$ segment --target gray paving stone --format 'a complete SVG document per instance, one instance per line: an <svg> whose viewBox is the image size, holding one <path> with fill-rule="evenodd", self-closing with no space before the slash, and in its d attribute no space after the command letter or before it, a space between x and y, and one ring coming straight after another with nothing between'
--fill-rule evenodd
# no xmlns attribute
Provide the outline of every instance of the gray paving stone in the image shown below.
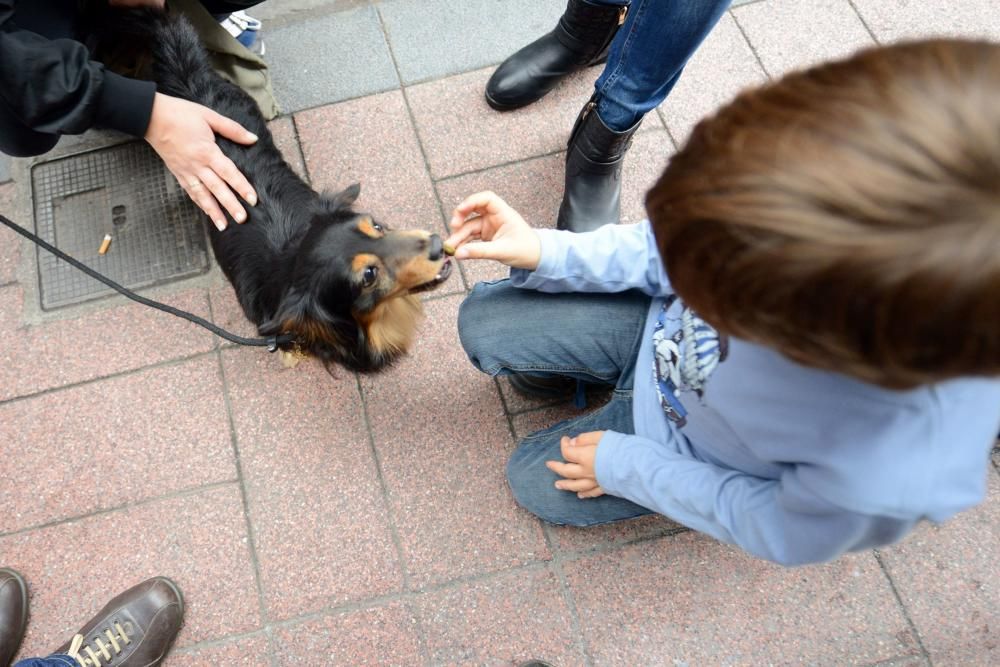
<svg viewBox="0 0 1000 667"><path fill-rule="evenodd" d="M471 0L460 2L449 0L395 0L380 4L378 10L382 17L404 85L472 70L501 62L519 48L552 29L565 8L565 0Z"/></svg>
<svg viewBox="0 0 1000 667"><path fill-rule="evenodd" d="M11 180L11 158L8 156L0 153L0 184Z"/></svg>
<svg viewBox="0 0 1000 667"><path fill-rule="evenodd" d="M398 87L399 83L375 10L370 6L294 24L268 32L266 37L267 57L272 74L274 90L283 112L287 113L375 93Z"/></svg>
<svg viewBox="0 0 1000 667"><path fill-rule="evenodd" d="M906 39L940 35L975 37L1000 40L1000 21L997 17L998 7L996 0L963 0L959 2L951 0L854 0L854 6L880 42L888 43Z"/></svg>

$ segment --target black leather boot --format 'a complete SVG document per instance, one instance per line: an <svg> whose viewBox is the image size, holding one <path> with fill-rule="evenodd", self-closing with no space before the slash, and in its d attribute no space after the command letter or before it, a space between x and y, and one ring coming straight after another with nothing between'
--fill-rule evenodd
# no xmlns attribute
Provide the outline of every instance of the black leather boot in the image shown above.
<svg viewBox="0 0 1000 667"><path fill-rule="evenodd" d="M614 224L619 221L620 213L621 171L625 154L630 147L633 135L641 123L641 119L630 128L622 132L617 132L607 127L601 119L596 109L597 98L596 94L583 108L574 126L568 144L566 163L564 193L558 216L557 225L559 229L581 232L594 230L605 224Z"/></svg>
<svg viewBox="0 0 1000 667"><path fill-rule="evenodd" d="M0 665L5 667L10 664L17 652L25 632L28 614L28 604L27 589L24 579L16 572L7 568L0 568Z"/></svg>
<svg viewBox="0 0 1000 667"><path fill-rule="evenodd" d="M502 63L487 83L485 97L491 107L501 111L519 108L536 101L552 90L559 81L578 69L606 61L609 44L624 21L628 10L627 6L602 5L582 0L568 0L567 8L555 29L515 53Z"/></svg>

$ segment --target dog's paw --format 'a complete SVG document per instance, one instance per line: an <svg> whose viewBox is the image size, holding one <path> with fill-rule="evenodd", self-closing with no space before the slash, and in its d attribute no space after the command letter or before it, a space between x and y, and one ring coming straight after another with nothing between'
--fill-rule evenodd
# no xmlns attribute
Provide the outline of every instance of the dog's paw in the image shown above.
<svg viewBox="0 0 1000 667"><path fill-rule="evenodd" d="M279 350L281 361L285 368L295 368L306 356L296 351Z"/></svg>

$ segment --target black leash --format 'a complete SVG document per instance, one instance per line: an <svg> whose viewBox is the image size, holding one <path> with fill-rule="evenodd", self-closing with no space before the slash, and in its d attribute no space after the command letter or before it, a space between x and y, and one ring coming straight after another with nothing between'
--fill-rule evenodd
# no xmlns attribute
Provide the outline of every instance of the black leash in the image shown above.
<svg viewBox="0 0 1000 667"><path fill-rule="evenodd" d="M267 347L269 352L275 352L280 345L294 342L294 335L284 334L263 338L247 338L235 335L196 315L141 296L115 282L58 249L36 235L0 214L0 222L71 265L130 299L140 303L182 318L200 326L229 341L243 346Z"/></svg>

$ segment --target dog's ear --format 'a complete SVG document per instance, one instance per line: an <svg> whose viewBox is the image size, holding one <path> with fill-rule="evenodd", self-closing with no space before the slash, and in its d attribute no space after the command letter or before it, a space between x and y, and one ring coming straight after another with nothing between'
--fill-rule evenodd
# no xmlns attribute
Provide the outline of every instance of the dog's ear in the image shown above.
<svg viewBox="0 0 1000 667"><path fill-rule="evenodd" d="M296 324L304 319L308 307L307 298L301 293L294 289L290 289L283 296L273 317L269 320L260 324L257 329L260 336L274 336L290 332L297 328Z"/></svg>
<svg viewBox="0 0 1000 667"><path fill-rule="evenodd" d="M360 193L360 183L355 183L341 191L333 194L326 192L320 197L321 205L325 208L327 212L334 213L350 208L352 204L356 201Z"/></svg>

